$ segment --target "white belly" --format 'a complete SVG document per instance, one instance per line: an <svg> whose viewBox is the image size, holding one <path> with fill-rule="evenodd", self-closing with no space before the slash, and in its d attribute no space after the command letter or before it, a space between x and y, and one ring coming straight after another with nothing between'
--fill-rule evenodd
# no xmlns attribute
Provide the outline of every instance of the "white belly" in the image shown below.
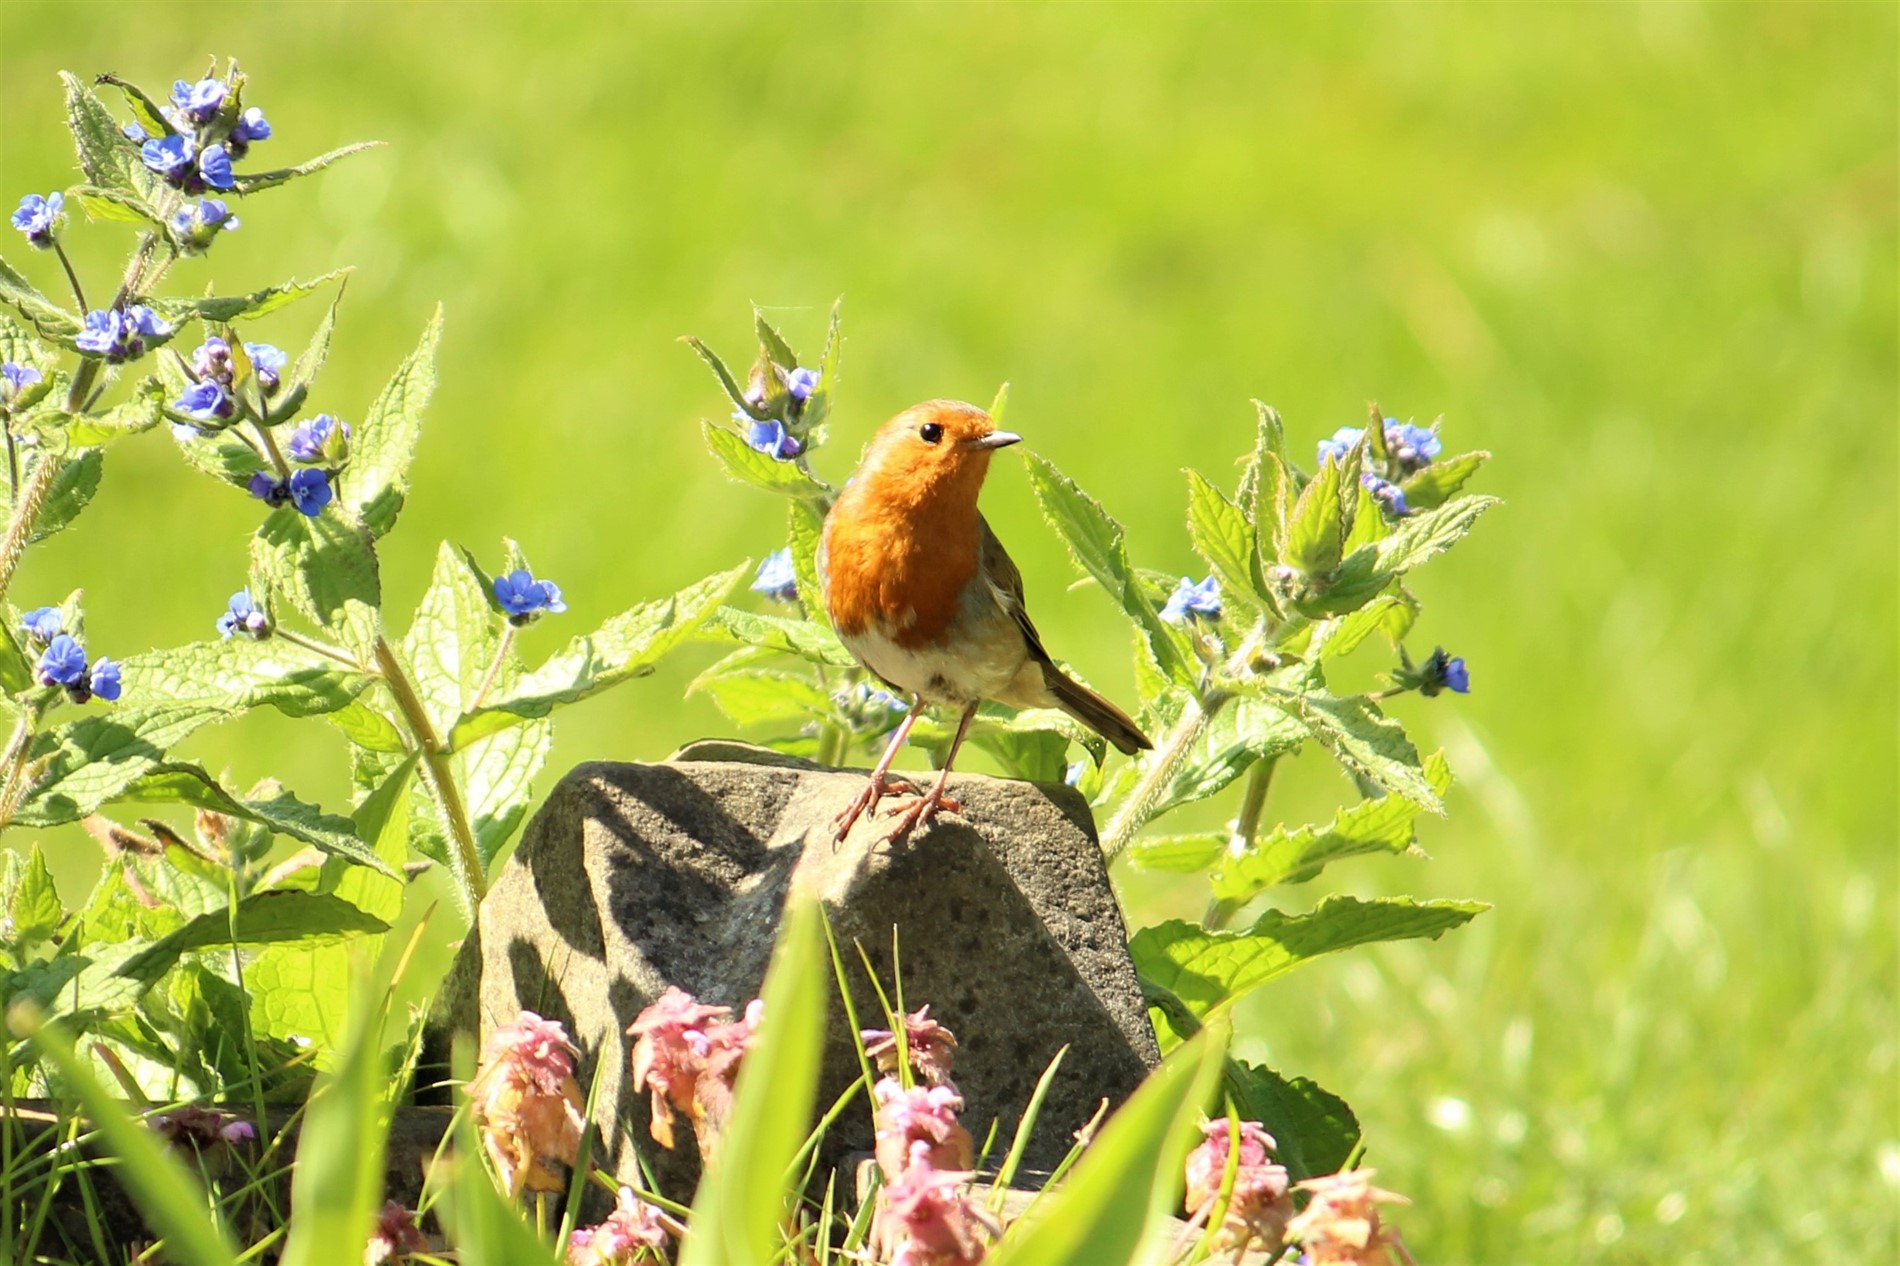
<svg viewBox="0 0 1900 1266"><path fill-rule="evenodd" d="M906 648L874 628L853 636L840 635L843 642L870 670L894 686L922 697L927 702L964 706L982 699L1010 700L1023 693L1017 678L1032 668L1037 693L1041 693L1041 672L1029 663L1027 646L1012 626L1000 635L961 639L958 653L930 647Z"/></svg>

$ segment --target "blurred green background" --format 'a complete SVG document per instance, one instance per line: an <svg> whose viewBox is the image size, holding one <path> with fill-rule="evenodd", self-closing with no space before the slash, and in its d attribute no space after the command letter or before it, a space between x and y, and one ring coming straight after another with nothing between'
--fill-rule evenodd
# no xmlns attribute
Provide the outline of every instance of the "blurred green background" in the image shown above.
<svg viewBox="0 0 1900 1266"><path fill-rule="evenodd" d="M840 480L869 430L903 405L937 394L983 401L1010 378L1012 423L1127 522L1141 564L1200 574L1184 539L1182 465L1229 480L1258 395L1280 407L1301 449L1379 403L1498 454L1480 484L1508 499L1453 556L1422 573L1417 653L1441 642L1472 664L1473 695L1396 705L1423 745L1444 745L1461 780L1422 860L1340 865L1317 887L1486 898L1496 910L1445 941L1354 952L1271 987L1246 1008L1246 1053L1318 1079L1356 1104L1383 1182L1415 1200L1400 1221L1422 1262L1893 1261L1900 1176L1896 998L1896 19L1892 5L1186 6L134 5L12 2L0 8L0 160L8 198L72 182L54 71L117 72L156 86L236 54L276 129L264 166L370 136L391 147L243 206L244 229L172 280L233 290L356 264L319 408L356 418L440 299L448 306L442 376L405 524L384 553L392 606L419 592L440 536L470 543L492 564L504 532L565 588L573 613L527 634L530 655L610 613L778 544L780 508L717 475L695 424L726 409L678 334L697 333L743 360L751 300L814 350L831 300L843 294L849 342L827 474ZM12 595L28 606L86 587L93 646L114 655L203 636L238 585L255 506L185 469L158 434L116 449L105 492L77 529L31 558ZM1021 565L1049 643L1112 693L1131 694L1127 637L1105 600L1072 579L1007 456L984 503ZM653 758L725 724L683 691L704 650L565 718L551 771L588 758ZM339 742L268 716L201 739L204 760L340 799ZM1351 794L1323 759L1306 756L1279 782L1270 814L1303 821ZM128 244L120 225L76 226L69 235L98 290ZM1143 882L1133 921L1199 911L1201 892ZM67 899L84 891L93 846L78 834L56 836ZM311 304L252 331L294 348L318 315ZM52 291L57 273L13 243L6 252Z"/></svg>

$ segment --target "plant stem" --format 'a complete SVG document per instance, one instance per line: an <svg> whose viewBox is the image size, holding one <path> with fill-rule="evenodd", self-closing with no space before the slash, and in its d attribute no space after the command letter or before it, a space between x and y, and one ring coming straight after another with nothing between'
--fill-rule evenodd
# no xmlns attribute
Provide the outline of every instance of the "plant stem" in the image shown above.
<svg viewBox="0 0 1900 1266"><path fill-rule="evenodd" d="M385 637L377 635L373 649L377 667L389 687L417 745L432 793L451 836L450 857L471 923L486 891L485 873L461 793L450 766L449 757L405 669Z"/></svg>
<svg viewBox="0 0 1900 1266"><path fill-rule="evenodd" d="M1257 836L1265 802L1278 757L1269 756L1255 762L1249 772L1241 806L1229 847L1233 853L1250 850ZM1229 899L1217 899L1211 902L1202 922L1210 930L1224 928L1246 903Z"/></svg>
<svg viewBox="0 0 1900 1266"><path fill-rule="evenodd" d="M287 482L291 474L290 468L269 430L260 423L254 421L253 426L262 443L264 452L276 471L279 479Z"/></svg>
<svg viewBox="0 0 1900 1266"><path fill-rule="evenodd" d="M30 540L35 522L47 499L63 462L52 453L41 451L24 486L14 498L4 535L0 535L0 597L4 597Z"/></svg>
<svg viewBox="0 0 1900 1266"><path fill-rule="evenodd" d="M472 712L479 708L497 679L512 645L517 629L511 621L506 626L492 659L466 711Z"/></svg>
<svg viewBox="0 0 1900 1266"><path fill-rule="evenodd" d="M1197 700L1191 700L1152 758L1147 769L1110 819L1102 834L1101 847L1107 859L1111 862L1153 816L1166 788L1195 742L1231 696L1216 688Z"/></svg>
<svg viewBox="0 0 1900 1266"><path fill-rule="evenodd" d="M22 705L20 718L3 751L0 751L0 769L4 769L4 775L0 779L0 830L10 823L22 794L19 781L34 732L34 711Z"/></svg>
<svg viewBox="0 0 1900 1266"><path fill-rule="evenodd" d="M362 671L364 667L358 659L342 648L324 643L295 632L279 628L271 628L270 634L290 644L304 648L358 671Z"/></svg>
<svg viewBox="0 0 1900 1266"><path fill-rule="evenodd" d="M61 244L55 238L53 248L66 274L81 312L82 317L90 309L75 270Z"/></svg>

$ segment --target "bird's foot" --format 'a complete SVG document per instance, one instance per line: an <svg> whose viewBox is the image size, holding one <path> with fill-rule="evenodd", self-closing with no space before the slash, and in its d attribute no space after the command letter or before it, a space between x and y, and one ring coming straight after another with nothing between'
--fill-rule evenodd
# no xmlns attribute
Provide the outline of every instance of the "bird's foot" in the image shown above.
<svg viewBox="0 0 1900 1266"><path fill-rule="evenodd" d="M888 775L878 775L874 773L858 796L834 822L834 844L842 842L860 817L873 811L885 795L917 795L917 788L905 779Z"/></svg>
<svg viewBox="0 0 1900 1266"><path fill-rule="evenodd" d="M929 824L939 812L962 813L962 808L959 802L944 794L940 783L907 804L891 811L896 820L894 828L884 837L883 842L894 845L902 841L918 828Z"/></svg>

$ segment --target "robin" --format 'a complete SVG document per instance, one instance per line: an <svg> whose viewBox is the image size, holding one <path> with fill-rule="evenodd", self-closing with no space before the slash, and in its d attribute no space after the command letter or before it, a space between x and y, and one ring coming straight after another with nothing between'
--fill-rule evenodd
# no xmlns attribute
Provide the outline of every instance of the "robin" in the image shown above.
<svg viewBox="0 0 1900 1266"><path fill-rule="evenodd" d="M953 762L982 700L992 699L1015 707L1058 707L1130 755L1153 745L1118 707L1069 677L1054 663L1025 611L1021 574L977 508L979 493L994 451L1019 442L1021 436L998 429L987 412L967 403L935 399L915 406L889 420L874 437L856 474L835 502L825 521L819 563L828 614L840 639L862 665L893 689L910 694L912 701L863 791L835 823L838 841L886 795L916 790L888 772L916 719L932 704L955 706L961 715L945 764L933 787L902 808L889 839L898 841L942 811L961 811L944 792Z"/></svg>

